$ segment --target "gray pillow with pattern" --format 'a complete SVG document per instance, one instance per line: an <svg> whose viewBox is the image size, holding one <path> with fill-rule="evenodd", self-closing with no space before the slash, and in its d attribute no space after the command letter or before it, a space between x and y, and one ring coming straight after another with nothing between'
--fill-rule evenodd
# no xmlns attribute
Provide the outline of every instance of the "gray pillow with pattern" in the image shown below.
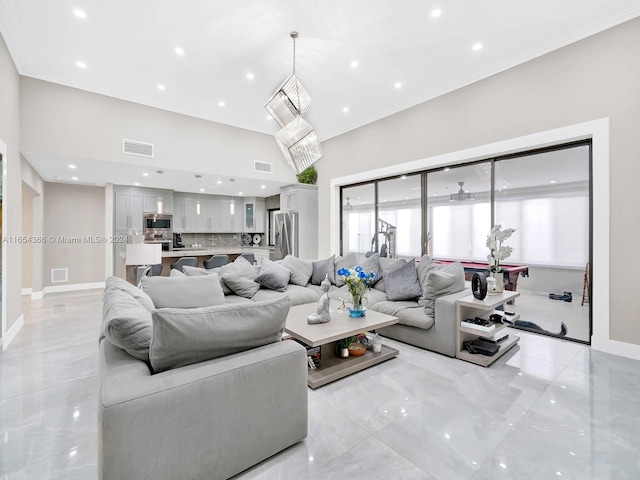
<svg viewBox="0 0 640 480"><path fill-rule="evenodd" d="M388 301L411 300L416 299L422 295L422 290L418 278L414 259L399 268L385 274L384 278L387 297Z"/></svg>
<svg viewBox="0 0 640 480"><path fill-rule="evenodd" d="M281 292L285 292L291 276L291 270L290 270L282 265L268 259L263 259L259 275L255 278L255 282L269 289Z"/></svg>
<svg viewBox="0 0 640 480"><path fill-rule="evenodd" d="M316 285L320 285L327 275L330 283L335 285L335 255L332 255L330 258L313 262L312 265L313 269L310 283Z"/></svg>

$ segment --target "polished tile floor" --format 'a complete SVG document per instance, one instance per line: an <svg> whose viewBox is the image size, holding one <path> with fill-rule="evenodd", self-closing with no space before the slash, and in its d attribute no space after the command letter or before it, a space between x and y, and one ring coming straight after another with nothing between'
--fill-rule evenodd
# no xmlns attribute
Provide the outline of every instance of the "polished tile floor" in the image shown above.
<svg viewBox="0 0 640 480"><path fill-rule="evenodd" d="M591 351L587 346L517 331L521 338L520 346L491 367L484 368L388 340L400 349L400 357L309 393L309 438L236 477L240 479L496 479L535 479L558 478L597 479L635 479L640 477L640 362ZM49 295L43 300L25 303L25 326L8 349L0 355L0 479L95 479L97 459L97 338L101 312L101 291Z"/></svg>

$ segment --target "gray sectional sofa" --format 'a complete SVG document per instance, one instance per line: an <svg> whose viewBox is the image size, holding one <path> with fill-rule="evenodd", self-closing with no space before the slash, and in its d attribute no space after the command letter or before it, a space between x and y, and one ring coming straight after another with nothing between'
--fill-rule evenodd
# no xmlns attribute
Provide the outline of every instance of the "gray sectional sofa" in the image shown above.
<svg viewBox="0 0 640 480"><path fill-rule="evenodd" d="M104 297L103 322L100 337L99 474L101 479L222 479L230 477L307 437L307 378L306 349L294 341L280 341L289 306L318 302L321 291L320 282L327 275L333 284L330 291L333 309L351 297L337 270L356 266L354 255L309 262L290 256L279 262L265 260L261 267L252 266L241 257L225 267L209 270L186 266L183 273L173 270L172 277L143 278L141 290L114 276L107 279ZM455 356L455 300L470 293L461 265L439 266L426 255L416 263L373 256L362 267L375 272L379 280L367 294L367 308L399 317L399 324L379 330L385 336L450 356Z"/></svg>

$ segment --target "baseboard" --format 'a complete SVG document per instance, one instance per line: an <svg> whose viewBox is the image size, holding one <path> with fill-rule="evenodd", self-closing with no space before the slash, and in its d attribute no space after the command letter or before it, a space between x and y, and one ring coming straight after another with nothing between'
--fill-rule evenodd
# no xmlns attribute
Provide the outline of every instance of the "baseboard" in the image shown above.
<svg viewBox="0 0 640 480"><path fill-rule="evenodd" d="M55 286L47 286L43 288L42 296L45 296L50 293L54 293L69 292L86 290L97 289L104 289L105 285L105 282L94 282L90 283L74 284L70 284Z"/></svg>
<svg viewBox="0 0 640 480"><path fill-rule="evenodd" d="M24 323L24 315L20 315L18 319L8 331L7 331L2 339L2 351L6 350L11 342L22 328Z"/></svg>
<svg viewBox="0 0 640 480"><path fill-rule="evenodd" d="M615 355L633 359L640 360L640 345L638 345L627 343L609 339L605 339L604 341L597 341L593 335L592 338L591 349Z"/></svg>
<svg viewBox="0 0 640 480"><path fill-rule="evenodd" d="M31 295L32 293L32 288L30 287L25 287L27 288L22 288L22 295Z"/></svg>

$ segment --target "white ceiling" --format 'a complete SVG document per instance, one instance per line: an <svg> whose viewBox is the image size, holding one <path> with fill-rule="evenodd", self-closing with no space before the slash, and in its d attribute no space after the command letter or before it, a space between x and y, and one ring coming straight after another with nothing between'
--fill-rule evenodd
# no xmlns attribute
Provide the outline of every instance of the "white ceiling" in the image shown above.
<svg viewBox="0 0 640 480"><path fill-rule="evenodd" d="M299 32L296 48L296 73L314 100L307 117L323 141L473 82L640 15L639 0L540 0L536 2L443 0L324 0L268 0L257 2L223 2L151 0L0 0L0 29L20 74L172 111L270 134L277 132L277 123L267 119L264 103L292 70L292 29ZM78 18L73 10L82 10L86 18ZM439 17L431 16L435 8L442 10ZM184 55L176 54L175 47L184 49ZM478 50L472 49L477 42L483 46ZM76 66L80 60L87 68Z"/></svg>

